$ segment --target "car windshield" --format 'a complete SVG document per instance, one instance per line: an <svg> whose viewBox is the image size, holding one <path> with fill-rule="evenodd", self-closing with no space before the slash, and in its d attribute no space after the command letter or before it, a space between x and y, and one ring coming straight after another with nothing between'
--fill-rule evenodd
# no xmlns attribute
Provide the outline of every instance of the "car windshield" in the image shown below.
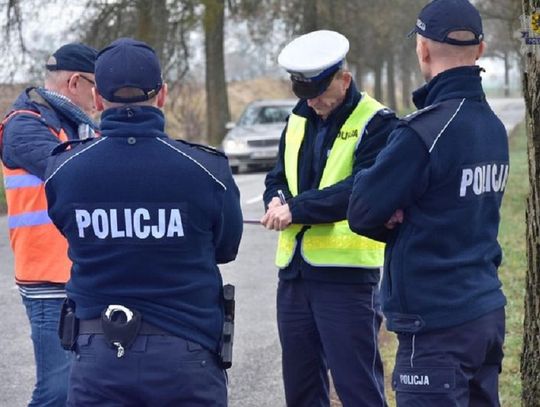
<svg viewBox="0 0 540 407"><path fill-rule="evenodd" d="M286 121L292 110L293 106L282 105L284 106L252 106L248 107L239 120L238 125L242 126L246 126L258 124L263 124L282 123Z"/></svg>

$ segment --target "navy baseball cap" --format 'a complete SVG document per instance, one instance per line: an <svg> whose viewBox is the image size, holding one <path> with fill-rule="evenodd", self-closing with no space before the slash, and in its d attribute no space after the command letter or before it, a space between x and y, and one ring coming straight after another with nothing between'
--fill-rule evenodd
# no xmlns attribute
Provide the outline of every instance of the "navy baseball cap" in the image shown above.
<svg viewBox="0 0 540 407"><path fill-rule="evenodd" d="M46 69L50 71L68 71L94 73L95 71L95 63L97 55L97 50L82 43L69 43L61 47L51 55L46 64Z"/></svg>
<svg viewBox="0 0 540 407"><path fill-rule="evenodd" d="M95 73L96 85L99 94L109 101L119 103L134 103L148 100L157 95L163 84L159 60L153 49L143 42L128 38L120 38L101 50L98 54ZM140 95L125 97L116 93L122 88L130 88L140 90Z"/></svg>
<svg viewBox="0 0 540 407"><path fill-rule="evenodd" d="M477 9L467 0L433 0L421 10L415 26L409 34L409 37L415 33L435 41L450 44L463 46L480 44L484 37L481 17ZM458 40L448 37L449 34L456 31L467 31L474 34L474 39L468 40Z"/></svg>

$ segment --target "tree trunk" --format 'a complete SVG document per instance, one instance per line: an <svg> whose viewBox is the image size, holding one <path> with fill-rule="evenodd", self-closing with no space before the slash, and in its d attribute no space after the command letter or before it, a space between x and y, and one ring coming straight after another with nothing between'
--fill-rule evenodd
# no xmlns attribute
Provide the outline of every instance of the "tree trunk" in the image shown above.
<svg viewBox="0 0 540 407"><path fill-rule="evenodd" d="M387 106L394 110L398 109L397 108L396 92L395 79L395 61L394 54L390 49L387 59L387 95L386 102Z"/></svg>
<svg viewBox="0 0 540 407"><path fill-rule="evenodd" d="M230 120L230 116L226 83L225 77L224 56L223 44L224 40L224 18L225 4L224 0L204 0L205 7L203 23L204 27L205 37L206 79L207 132L206 139L211 146L217 147L224 137L226 130L226 123Z"/></svg>
<svg viewBox="0 0 540 407"><path fill-rule="evenodd" d="M364 91L363 86L364 85L363 80L363 66L362 61L358 61L358 62L355 66L355 80L357 87L360 91Z"/></svg>
<svg viewBox="0 0 540 407"><path fill-rule="evenodd" d="M410 67L407 61L402 61L401 70L401 80L402 88L401 93L402 107L405 109L410 110L411 106L411 97L412 87L411 72Z"/></svg>
<svg viewBox="0 0 540 407"><path fill-rule="evenodd" d="M527 226L526 233L528 266L526 280L526 285L523 352L521 359L522 393L523 407L537 407L540 399L540 111L539 107L540 87L540 63L531 48L531 53L526 56L526 72L523 78L523 88L526 105L526 117L528 140L529 179L530 186L527 201L526 218ZM533 8L528 0L522 0L526 12L530 14Z"/></svg>
<svg viewBox="0 0 540 407"><path fill-rule="evenodd" d="M504 96L509 98L510 94L510 72L509 74L510 69L509 56L509 52L505 50L504 55Z"/></svg>
<svg viewBox="0 0 540 407"><path fill-rule="evenodd" d="M302 29L301 35L318 29L318 19L317 0L303 0L303 15L302 26L301 31Z"/></svg>
<svg viewBox="0 0 540 407"><path fill-rule="evenodd" d="M144 0L138 0L136 4L137 12L137 17L136 38L147 43L154 49L161 61L164 57L164 45L167 39L168 15L166 0L156 0L152 1Z"/></svg>
<svg viewBox="0 0 540 407"><path fill-rule="evenodd" d="M382 101L383 96L382 77L383 66L383 62L382 60L378 60L374 69L375 80L374 87L374 98L378 100L378 101Z"/></svg>

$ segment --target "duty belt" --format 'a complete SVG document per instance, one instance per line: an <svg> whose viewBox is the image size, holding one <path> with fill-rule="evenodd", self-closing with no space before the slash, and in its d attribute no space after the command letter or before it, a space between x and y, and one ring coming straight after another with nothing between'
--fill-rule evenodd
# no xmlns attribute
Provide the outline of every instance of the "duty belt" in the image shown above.
<svg viewBox="0 0 540 407"><path fill-rule="evenodd" d="M84 320L79 320L78 334L104 334L101 317L96 319ZM160 335L173 336L173 334L146 322L142 320L139 332L138 330L138 335Z"/></svg>

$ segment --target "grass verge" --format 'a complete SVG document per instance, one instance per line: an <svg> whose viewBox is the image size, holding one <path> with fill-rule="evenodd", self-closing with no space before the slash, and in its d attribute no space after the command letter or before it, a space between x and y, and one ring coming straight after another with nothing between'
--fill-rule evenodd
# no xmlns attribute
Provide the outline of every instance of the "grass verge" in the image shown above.
<svg viewBox="0 0 540 407"><path fill-rule="evenodd" d="M503 284L503 289L507 298L506 317L505 357L503 363L503 369L500 379L500 386L501 406L521 405L520 355L522 350L525 285L525 279L527 266L525 236L525 207L528 190L528 173L527 140L525 127L523 123L515 129L510 138L510 161L511 167L509 179L503 202L499 235L499 240L503 248L504 254L503 262L499 270L499 275Z"/></svg>

